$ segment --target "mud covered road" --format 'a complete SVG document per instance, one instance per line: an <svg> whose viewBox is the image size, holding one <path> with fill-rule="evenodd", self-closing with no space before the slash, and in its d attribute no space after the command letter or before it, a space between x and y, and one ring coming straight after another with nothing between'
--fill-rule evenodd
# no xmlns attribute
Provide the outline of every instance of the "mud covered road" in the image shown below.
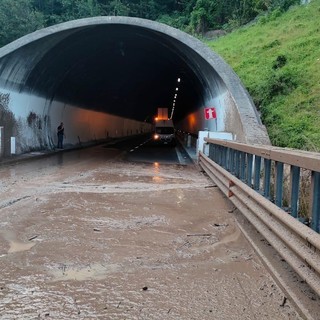
<svg viewBox="0 0 320 320"><path fill-rule="evenodd" d="M227 319L300 319L289 300L284 302L284 294L276 284L238 228L232 212L231 205L214 185L193 165L134 162L127 162L118 149L97 147L90 150L64 153L50 157L0 168L0 271L0 319L110 319L114 320L133 319L157 320L166 319L186 320Z"/></svg>

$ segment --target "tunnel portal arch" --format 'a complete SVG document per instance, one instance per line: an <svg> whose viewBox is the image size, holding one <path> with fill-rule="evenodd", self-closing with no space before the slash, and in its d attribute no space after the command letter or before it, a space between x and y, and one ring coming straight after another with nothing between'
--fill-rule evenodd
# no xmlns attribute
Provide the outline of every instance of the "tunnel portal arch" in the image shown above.
<svg viewBox="0 0 320 320"><path fill-rule="evenodd" d="M55 127L62 121L66 123L70 144L100 139L110 136L120 136L140 133L150 130L150 120L156 113L157 107L168 107L170 114L174 106L173 119L178 128L195 134L202 130L231 132L237 141L269 144L269 138L250 97L237 76L224 60L201 42L188 34L163 24L138 18L112 16L80 19L63 23L34 32L11 43L0 49L0 111L2 122L8 117L15 120L15 125L7 129L10 134L17 137L18 151L23 152L33 149L49 148L55 145ZM204 107L216 107L217 119L204 120Z"/></svg>

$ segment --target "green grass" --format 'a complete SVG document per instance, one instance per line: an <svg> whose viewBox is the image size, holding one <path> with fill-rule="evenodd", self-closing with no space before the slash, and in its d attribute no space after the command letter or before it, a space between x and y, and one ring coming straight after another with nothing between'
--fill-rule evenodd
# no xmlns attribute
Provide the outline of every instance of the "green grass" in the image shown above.
<svg viewBox="0 0 320 320"><path fill-rule="evenodd" d="M263 16L253 25L242 28L226 36L206 43L225 60L236 72L248 90L261 114L262 120L266 126L273 145L316 151L320 151L320 0L314 0L308 5L294 7L284 14L276 12L268 16Z"/></svg>

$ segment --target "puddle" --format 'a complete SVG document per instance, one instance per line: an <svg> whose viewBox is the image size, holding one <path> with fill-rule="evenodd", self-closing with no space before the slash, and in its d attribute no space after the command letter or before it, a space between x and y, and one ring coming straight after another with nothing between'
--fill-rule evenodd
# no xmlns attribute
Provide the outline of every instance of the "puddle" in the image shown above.
<svg viewBox="0 0 320 320"><path fill-rule="evenodd" d="M8 254L10 253L14 253L26 251L31 249L36 243L32 242L28 242L26 243L21 241L17 239L16 235L11 231L0 231L0 234L7 242L8 240L10 248L9 246Z"/></svg>
<svg viewBox="0 0 320 320"><path fill-rule="evenodd" d="M8 253L13 253L25 251L29 250L36 244L34 243L26 243L15 241L11 241L9 242L10 246L10 249L9 247Z"/></svg>
<svg viewBox="0 0 320 320"><path fill-rule="evenodd" d="M63 265L54 270L51 270L50 273L53 277L52 281L56 282L57 281L61 281L74 280L78 281L95 280L100 280L104 279L111 273L116 272L120 270L120 266L116 264L110 264L106 266L99 264L92 264L82 267Z"/></svg>

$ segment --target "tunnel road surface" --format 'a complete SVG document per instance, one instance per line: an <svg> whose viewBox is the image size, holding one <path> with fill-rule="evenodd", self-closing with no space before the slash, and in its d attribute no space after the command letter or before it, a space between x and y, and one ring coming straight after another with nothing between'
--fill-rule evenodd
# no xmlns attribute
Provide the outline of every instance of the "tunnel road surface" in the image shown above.
<svg viewBox="0 0 320 320"><path fill-rule="evenodd" d="M138 162L127 161L121 149L99 147L64 153L15 165L0 167L0 271L0 320L53 319L113 319L177 320L236 319L301 319L272 278L240 231L233 215L231 205L214 185L194 165Z"/></svg>

